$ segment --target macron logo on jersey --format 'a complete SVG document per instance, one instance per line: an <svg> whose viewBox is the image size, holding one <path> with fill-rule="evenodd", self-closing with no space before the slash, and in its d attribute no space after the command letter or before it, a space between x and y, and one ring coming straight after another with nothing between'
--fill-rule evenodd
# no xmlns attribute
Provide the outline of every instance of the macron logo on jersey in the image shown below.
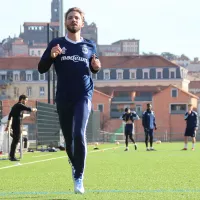
<svg viewBox="0 0 200 200"><path fill-rule="evenodd" d="M74 62L85 62L88 66L89 62L88 64L88 59L86 58L81 57L77 55L72 55L74 56L63 56L61 57L61 61L68 60L72 60Z"/></svg>

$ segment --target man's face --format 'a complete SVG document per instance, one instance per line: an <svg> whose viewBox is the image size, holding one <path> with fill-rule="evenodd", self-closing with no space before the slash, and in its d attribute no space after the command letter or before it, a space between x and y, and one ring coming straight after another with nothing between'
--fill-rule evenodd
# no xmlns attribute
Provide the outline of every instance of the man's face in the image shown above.
<svg viewBox="0 0 200 200"><path fill-rule="evenodd" d="M81 29L84 25L84 23L81 16L79 12L74 11L70 12L67 16L67 19L65 19L65 25L68 31L72 33L75 33L81 30Z"/></svg>
<svg viewBox="0 0 200 200"><path fill-rule="evenodd" d="M193 106L192 105L188 105L188 110L192 111L191 110L193 109Z"/></svg>
<svg viewBox="0 0 200 200"><path fill-rule="evenodd" d="M26 105L26 104L28 100L28 98L24 99L22 99L21 103L25 105Z"/></svg>
<svg viewBox="0 0 200 200"><path fill-rule="evenodd" d="M152 105L150 104L151 105L147 105L147 109L151 110L152 109Z"/></svg>
<svg viewBox="0 0 200 200"><path fill-rule="evenodd" d="M130 113L131 112L129 108L127 112L128 113Z"/></svg>

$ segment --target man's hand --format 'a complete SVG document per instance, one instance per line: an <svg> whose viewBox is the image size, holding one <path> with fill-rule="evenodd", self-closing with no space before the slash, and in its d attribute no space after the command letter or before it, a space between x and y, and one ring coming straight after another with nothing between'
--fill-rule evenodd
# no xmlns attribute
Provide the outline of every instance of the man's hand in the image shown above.
<svg viewBox="0 0 200 200"><path fill-rule="evenodd" d="M92 57L91 65L94 70L97 71L101 68L101 64L99 59L97 59L95 53Z"/></svg>
<svg viewBox="0 0 200 200"><path fill-rule="evenodd" d="M6 133L9 129L9 127L7 125L4 131L6 131Z"/></svg>
<svg viewBox="0 0 200 200"><path fill-rule="evenodd" d="M10 125L7 125L4 131L6 132L10 131L11 128Z"/></svg>
<svg viewBox="0 0 200 200"><path fill-rule="evenodd" d="M191 114L191 110L190 111L189 109L188 114Z"/></svg>
<svg viewBox="0 0 200 200"><path fill-rule="evenodd" d="M37 108L32 108L32 112L37 112Z"/></svg>
<svg viewBox="0 0 200 200"><path fill-rule="evenodd" d="M56 46L51 49L51 56L52 58L56 58L57 56L61 54L62 50L63 49L61 49L59 44L56 45Z"/></svg>

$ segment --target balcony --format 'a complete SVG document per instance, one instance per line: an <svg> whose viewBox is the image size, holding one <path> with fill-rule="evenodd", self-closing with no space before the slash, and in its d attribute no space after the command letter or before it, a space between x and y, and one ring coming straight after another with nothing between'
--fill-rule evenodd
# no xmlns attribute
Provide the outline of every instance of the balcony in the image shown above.
<svg viewBox="0 0 200 200"><path fill-rule="evenodd" d="M113 99L112 97L112 102L132 102L132 98L130 97L114 97Z"/></svg>
<svg viewBox="0 0 200 200"><path fill-rule="evenodd" d="M134 101L152 101L152 96L138 96L134 98Z"/></svg>
<svg viewBox="0 0 200 200"><path fill-rule="evenodd" d="M0 95L0 100L10 99L10 96L6 95Z"/></svg>

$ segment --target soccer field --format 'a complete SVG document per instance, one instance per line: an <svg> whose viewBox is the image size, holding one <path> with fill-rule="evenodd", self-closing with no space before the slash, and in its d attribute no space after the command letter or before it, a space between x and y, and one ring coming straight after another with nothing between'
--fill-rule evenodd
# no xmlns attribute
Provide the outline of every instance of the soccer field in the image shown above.
<svg viewBox="0 0 200 200"><path fill-rule="evenodd" d="M183 147L183 143L169 143L155 144L156 152L147 152L143 143L139 143L137 152L131 144L128 152L124 152L124 145L107 144L99 145L100 151L93 151L93 146L88 146L88 152L87 163L84 182L86 193L83 195L73 194L73 185L71 175L71 169L66 156L65 152L44 152L26 153L22 161L20 161L21 165L16 165L16 163L5 160L0 160L0 199L7 199L11 200L18 199L47 199L51 200L55 199L76 200L126 200L131 199L140 200L156 200L160 199L167 200L188 199L192 200L196 199L200 199L200 150L198 150L198 143L195 151L180 151ZM192 147L190 142L189 147Z"/></svg>

